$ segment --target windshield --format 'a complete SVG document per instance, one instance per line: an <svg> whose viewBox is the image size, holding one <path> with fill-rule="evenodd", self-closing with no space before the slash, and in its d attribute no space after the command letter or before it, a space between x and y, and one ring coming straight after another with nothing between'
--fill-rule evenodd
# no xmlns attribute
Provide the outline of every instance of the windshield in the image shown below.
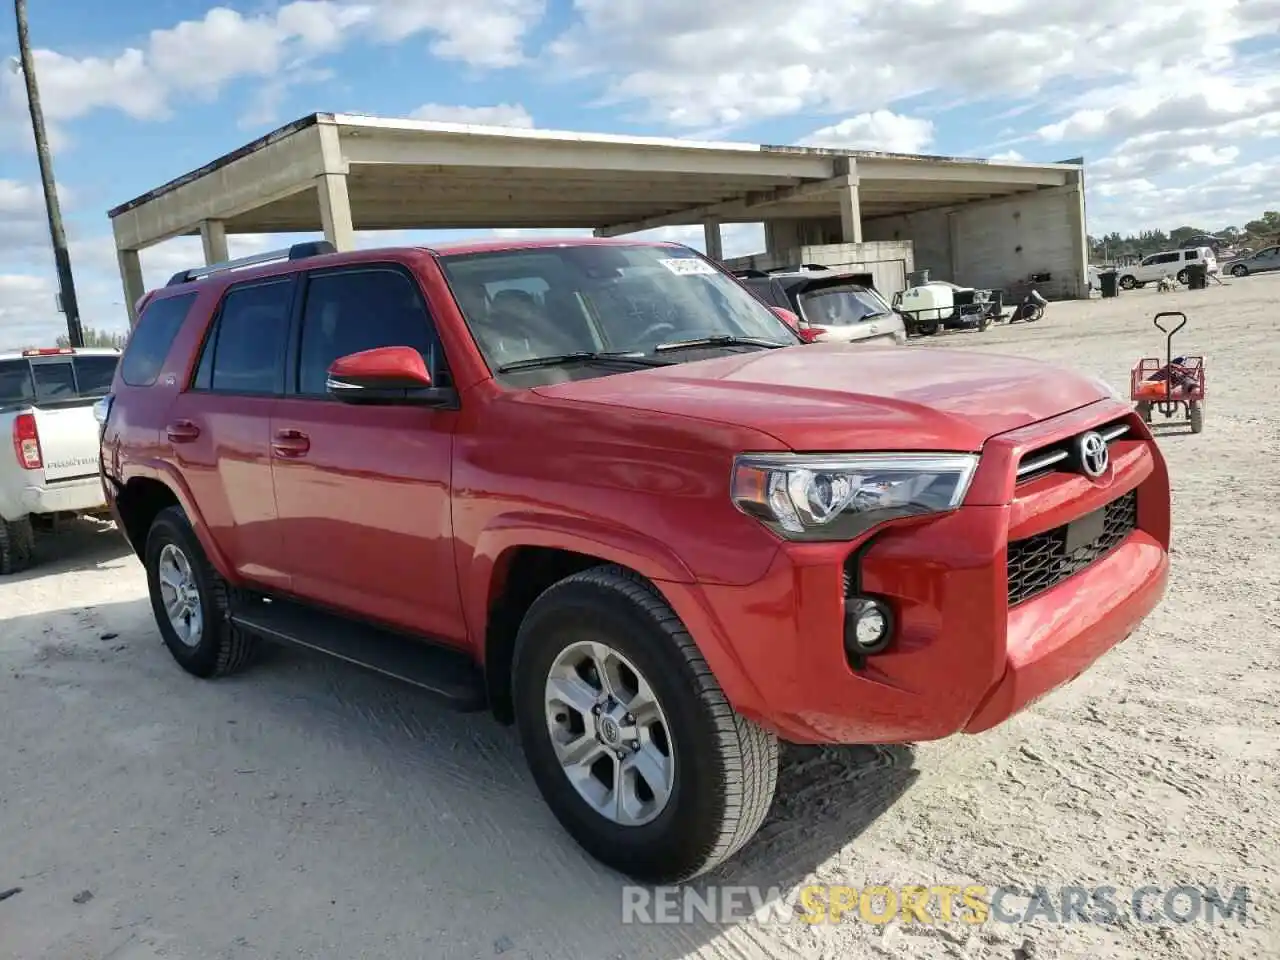
<svg viewBox="0 0 1280 960"><path fill-rule="evenodd" d="M798 343L797 337L781 319L729 276L685 247L644 245L568 244L560 246L442 256L441 266L471 330L491 367L499 368L537 358L581 354L623 353L661 357L665 363L705 357L708 350L754 350ZM701 350L674 350L670 347L705 338L730 338L762 342L701 344Z"/></svg>
<svg viewBox="0 0 1280 960"><path fill-rule="evenodd" d="M0 406L49 404L61 402L100 398L109 392L119 358L117 354L104 355L85 355L48 360L37 358L34 362L25 358L4 360L0 361Z"/></svg>
<svg viewBox="0 0 1280 960"><path fill-rule="evenodd" d="M799 297L799 305L803 318L810 323L820 326L848 326L891 313L891 307L874 291L860 286L829 287L803 294Z"/></svg>

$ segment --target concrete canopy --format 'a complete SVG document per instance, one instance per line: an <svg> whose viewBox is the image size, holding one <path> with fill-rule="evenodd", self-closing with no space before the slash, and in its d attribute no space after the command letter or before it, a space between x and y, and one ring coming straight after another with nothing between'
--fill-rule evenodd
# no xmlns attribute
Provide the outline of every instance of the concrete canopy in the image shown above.
<svg viewBox="0 0 1280 960"><path fill-rule="evenodd" d="M341 250L352 246L354 231L467 228L590 228L606 236L665 226L840 217L848 241L861 241L861 220L1072 185L1081 168L1072 164L1003 164L979 160L493 127L314 113L109 211L129 305L143 294L137 250L176 236L202 235L207 263L226 259L226 233L303 233L321 231ZM718 230L708 230L708 241L718 248Z"/></svg>

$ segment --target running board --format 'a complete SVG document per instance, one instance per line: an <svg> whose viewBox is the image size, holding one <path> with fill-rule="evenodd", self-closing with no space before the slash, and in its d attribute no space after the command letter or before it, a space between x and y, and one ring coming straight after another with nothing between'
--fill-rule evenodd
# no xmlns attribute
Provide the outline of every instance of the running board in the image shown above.
<svg viewBox="0 0 1280 960"><path fill-rule="evenodd" d="M306 648L365 668L426 690L457 710L466 712L482 710L488 705L483 673L465 653L297 603L279 599L251 599L234 606L230 620L237 626L266 640Z"/></svg>

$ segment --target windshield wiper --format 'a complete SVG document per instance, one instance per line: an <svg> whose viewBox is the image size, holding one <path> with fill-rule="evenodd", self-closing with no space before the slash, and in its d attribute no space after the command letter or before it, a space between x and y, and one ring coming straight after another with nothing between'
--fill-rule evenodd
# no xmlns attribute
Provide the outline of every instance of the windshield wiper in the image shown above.
<svg viewBox="0 0 1280 960"><path fill-rule="evenodd" d="M582 351L564 354L529 358L502 365L497 368L500 373L577 363L598 363L643 366L661 366L670 365L670 361L654 359L632 352L603 352Z"/></svg>
<svg viewBox="0 0 1280 960"><path fill-rule="evenodd" d="M777 348L793 345L766 339L728 335L716 335L659 344L653 348L655 352L706 346L758 346L768 348Z"/></svg>

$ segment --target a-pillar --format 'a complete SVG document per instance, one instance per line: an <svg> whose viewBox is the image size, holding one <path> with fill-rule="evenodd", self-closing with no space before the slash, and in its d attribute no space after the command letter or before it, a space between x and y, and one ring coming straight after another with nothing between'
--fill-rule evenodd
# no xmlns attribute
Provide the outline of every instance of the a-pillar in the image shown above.
<svg viewBox="0 0 1280 960"><path fill-rule="evenodd" d="M200 231L206 267L230 260L228 250L224 221L217 220L203 220L200 225Z"/></svg>
<svg viewBox="0 0 1280 960"><path fill-rule="evenodd" d="M130 249L118 249L117 254L125 303L128 313L130 330L136 325L138 319L136 305L145 293L143 277L140 262L139 251Z"/></svg>
<svg viewBox="0 0 1280 960"><path fill-rule="evenodd" d="M707 257L715 261L723 261L722 235L719 221L714 219L708 219L703 221L704 237L704 249Z"/></svg>
<svg viewBox="0 0 1280 960"><path fill-rule="evenodd" d="M339 251L348 251L354 249L354 230L345 174L330 174L321 174L316 179L316 184L325 238Z"/></svg>
<svg viewBox="0 0 1280 960"><path fill-rule="evenodd" d="M841 238L843 243L863 243L859 188L859 180L856 161L852 158L838 158L835 171L837 176L843 178L843 183L838 189L841 219Z"/></svg>

